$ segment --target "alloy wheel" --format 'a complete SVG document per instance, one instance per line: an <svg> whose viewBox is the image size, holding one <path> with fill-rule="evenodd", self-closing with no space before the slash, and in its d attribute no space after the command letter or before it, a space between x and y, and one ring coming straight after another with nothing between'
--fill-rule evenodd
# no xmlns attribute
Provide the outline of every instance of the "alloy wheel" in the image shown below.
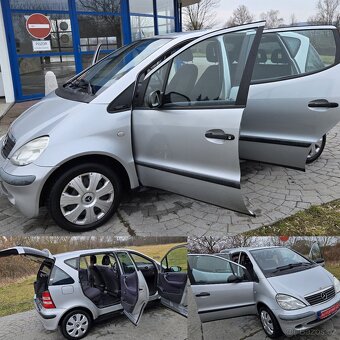
<svg viewBox="0 0 340 340"><path fill-rule="evenodd" d="M307 159L309 159L313 158L318 154L319 154L322 148L323 142L323 137L316 142L317 143L312 143L310 151L307 157Z"/></svg>

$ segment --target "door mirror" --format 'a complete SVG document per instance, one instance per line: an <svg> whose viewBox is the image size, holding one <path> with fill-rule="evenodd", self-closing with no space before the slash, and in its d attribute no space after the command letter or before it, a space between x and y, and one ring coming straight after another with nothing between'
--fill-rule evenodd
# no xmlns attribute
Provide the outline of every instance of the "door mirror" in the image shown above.
<svg viewBox="0 0 340 340"><path fill-rule="evenodd" d="M227 283L238 283L242 281L242 279L241 278L237 276L232 274L232 275L229 276L227 280Z"/></svg>
<svg viewBox="0 0 340 340"><path fill-rule="evenodd" d="M100 59L102 58L99 58L100 54L100 52L104 44L100 43L102 44L98 44L95 52L93 56L91 65L93 65Z"/></svg>
<svg viewBox="0 0 340 340"><path fill-rule="evenodd" d="M324 259L321 258L319 259L314 260L315 263L322 265L324 265L325 262Z"/></svg>
<svg viewBox="0 0 340 340"><path fill-rule="evenodd" d="M148 102L147 102L149 107L152 108L160 108L162 105L162 95L160 91L161 90L157 90L150 93L148 98Z"/></svg>
<svg viewBox="0 0 340 340"><path fill-rule="evenodd" d="M181 272L182 270L183 269L179 266L173 266L171 267L170 268L170 272Z"/></svg>

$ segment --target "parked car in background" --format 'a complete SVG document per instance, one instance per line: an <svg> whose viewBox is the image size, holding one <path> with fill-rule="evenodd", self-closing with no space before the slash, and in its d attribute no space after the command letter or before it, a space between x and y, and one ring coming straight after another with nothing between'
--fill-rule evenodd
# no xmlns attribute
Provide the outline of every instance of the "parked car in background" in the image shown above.
<svg viewBox="0 0 340 340"><path fill-rule="evenodd" d="M138 325L146 304L151 301L160 300L163 305L185 316L187 312L186 284L187 280L187 251L185 245L172 248L159 263L151 258L135 250L123 249L96 249L75 251L53 255L47 250L39 250L27 247L14 247L0 251L0 257L15 256L20 256L42 262L34 285L34 305L46 330L56 330L59 326L64 337L68 339L79 339L85 337L89 332L93 322L105 318L110 318L123 312L133 324Z"/></svg>
<svg viewBox="0 0 340 340"><path fill-rule="evenodd" d="M282 335L291 336L322 324L336 315L340 309L340 281L321 266L296 252L285 247L252 247L248 248L227 249L215 255L199 254L188 254L189 270L188 275L191 282L191 286L198 308L198 313L202 322L206 322L249 315L258 315L266 335L271 338L276 338Z"/></svg>
<svg viewBox="0 0 340 340"><path fill-rule="evenodd" d="M37 217L41 206L46 206L55 222L63 228L72 231L86 231L97 227L108 221L119 205L123 192L141 186L158 188L204 201L239 212L253 215L244 202L241 193L240 159L264 162L304 170L307 162L317 158L324 149L320 140L340 119L339 97L340 46L339 33L334 26L294 27L263 31L265 23L261 22L227 29L174 34L136 41L114 52L76 76L40 102L30 108L13 123L2 140L0 171L1 186L10 201L27 217Z"/></svg>

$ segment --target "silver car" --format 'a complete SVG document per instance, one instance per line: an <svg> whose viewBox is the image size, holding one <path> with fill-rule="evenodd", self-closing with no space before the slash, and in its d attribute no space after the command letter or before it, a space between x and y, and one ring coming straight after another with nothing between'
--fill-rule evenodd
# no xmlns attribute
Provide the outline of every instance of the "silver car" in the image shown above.
<svg viewBox="0 0 340 340"><path fill-rule="evenodd" d="M119 205L124 192L141 186L158 188L207 202L239 212L253 215L243 201L240 183L240 159L264 162L304 170L307 159L321 154L324 143L319 140L340 120L339 96L340 48L339 32L333 26L318 26L294 27L263 31L265 23L261 22L232 28L167 35L136 41L110 54L64 84L15 120L2 140L0 160L0 180L2 189L10 201L27 217L38 216L40 207L45 205L58 225L70 231L83 231L98 227L111 217Z"/></svg>
<svg viewBox="0 0 340 340"><path fill-rule="evenodd" d="M329 272L315 262L286 247L257 247L252 248L242 248L227 250L215 255L189 254L189 270L188 274L197 305L200 318L202 322L212 321L248 315L259 315L261 323L266 334L272 338L276 338L283 334L291 336L324 323L338 313L340 309L340 281Z"/></svg>
<svg viewBox="0 0 340 340"><path fill-rule="evenodd" d="M126 249L95 249L71 252L53 255L47 250L41 250L25 247L14 247L0 251L0 258L9 256L18 255L41 262L34 286L35 293L34 300L35 307L45 328L49 330L56 330L59 326L64 337L68 339L79 339L86 336L95 321L124 313L134 325L138 325L141 316L147 303L151 301L160 300L163 305L185 316L187 315L186 296L186 287L187 277L186 268L187 258L185 245L172 248L164 257L160 263L137 251Z"/></svg>

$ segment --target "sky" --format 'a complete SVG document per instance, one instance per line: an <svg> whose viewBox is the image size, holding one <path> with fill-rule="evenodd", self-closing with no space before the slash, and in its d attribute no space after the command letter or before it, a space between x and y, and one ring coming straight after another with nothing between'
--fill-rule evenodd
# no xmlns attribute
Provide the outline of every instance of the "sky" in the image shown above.
<svg viewBox="0 0 340 340"><path fill-rule="evenodd" d="M319 0L221 0L220 5L216 10L217 18L220 27L228 20L228 19L232 14L233 10L236 9L239 5L243 5L247 6L251 13L256 15L256 19L259 19L259 15L263 12L265 12L271 9L280 10L280 16L283 17L286 23L290 23L290 16L294 13L296 17L298 22L306 22L309 17L313 16L316 12L316 5Z"/></svg>

